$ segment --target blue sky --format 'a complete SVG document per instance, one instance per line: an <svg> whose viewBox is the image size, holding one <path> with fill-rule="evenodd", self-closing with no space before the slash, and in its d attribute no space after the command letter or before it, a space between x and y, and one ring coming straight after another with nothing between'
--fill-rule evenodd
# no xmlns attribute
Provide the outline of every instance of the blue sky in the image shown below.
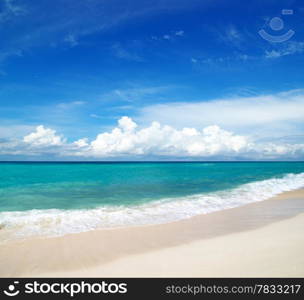
<svg viewBox="0 0 304 300"><path fill-rule="evenodd" d="M301 1L259 0L252 1L188 0L163 1L89 0L76 1L66 0L0 0L0 159L163 159L303 159L304 148L303 144L304 94L303 74L304 64L304 5ZM273 42L263 38L259 33L261 29L272 35L282 37L289 31L292 35L287 41ZM159 122L160 130L152 126L151 122ZM149 139L142 137L148 134Z"/></svg>

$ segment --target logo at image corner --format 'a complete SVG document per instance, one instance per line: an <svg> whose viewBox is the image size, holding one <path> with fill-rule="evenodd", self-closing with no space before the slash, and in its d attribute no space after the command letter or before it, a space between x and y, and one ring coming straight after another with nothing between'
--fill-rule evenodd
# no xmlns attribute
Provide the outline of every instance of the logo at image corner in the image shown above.
<svg viewBox="0 0 304 300"><path fill-rule="evenodd" d="M268 33L265 29L261 29L258 33L264 39L270 42L277 43L288 41L295 33L296 32L290 29L286 32L278 35L274 35L270 33ZM281 32L284 28L284 22L282 18L280 17L274 17L270 20L268 25L273 32L277 32L277 33ZM282 15L293 15L293 10L289 9L283 9L282 11Z"/></svg>
<svg viewBox="0 0 304 300"><path fill-rule="evenodd" d="M16 285L19 284L19 281L14 281L14 284L10 284L7 289L8 290L5 290L3 291L5 295L12 297L13 296L17 296L20 292L17 288L16 290Z"/></svg>

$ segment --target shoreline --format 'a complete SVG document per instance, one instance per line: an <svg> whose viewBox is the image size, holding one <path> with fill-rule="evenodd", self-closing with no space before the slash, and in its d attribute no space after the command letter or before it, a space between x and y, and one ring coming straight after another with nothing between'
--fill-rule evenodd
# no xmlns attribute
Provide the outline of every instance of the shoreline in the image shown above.
<svg viewBox="0 0 304 300"><path fill-rule="evenodd" d="M217 277L226 276L230 277L245 276L304 276L304 259L302 254L304 250L304 239L302 230L304 223L304 189L284 193L270 199L212 213L196 216L175 222L157 225L147 225L134 227L103 229L51 238L36 238L13 242L2 245L0 251L0 277L66 277L118 277L122 276L127 277L167 277L212 276ZM260 269L256 270L257 261L259 256L262 263ZM294 265L289 266L285 254L289 256ZM270 246L263 252L259 251L266 245ZM242 253L246 253L245 258L239 257ZM237 260L231 250L238 254ZM258 245L259 241L263 241L263 245ZM255 241L248 249L250 242ZM276 258L279 265L275 266ZM248 260L251 256L252 264ZM243 250L239 253L238 247ZM270 262L265 261L266 256Z"/></svg>

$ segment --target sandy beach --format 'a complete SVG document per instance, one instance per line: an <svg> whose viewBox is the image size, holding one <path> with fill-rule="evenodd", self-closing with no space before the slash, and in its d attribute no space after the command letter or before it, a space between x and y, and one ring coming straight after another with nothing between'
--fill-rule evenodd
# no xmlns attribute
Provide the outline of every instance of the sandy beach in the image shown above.
<svg viewBox="0 0 304 300"><path fill-rule="evenodd" d="M53 238L35 238L2 244L0 250L0 277L131 277L286 277L304 277L304 190L299 190L285 193L271 199L213 213L194 217L184 220L167 224L146 226L99 230Z"/></svg>

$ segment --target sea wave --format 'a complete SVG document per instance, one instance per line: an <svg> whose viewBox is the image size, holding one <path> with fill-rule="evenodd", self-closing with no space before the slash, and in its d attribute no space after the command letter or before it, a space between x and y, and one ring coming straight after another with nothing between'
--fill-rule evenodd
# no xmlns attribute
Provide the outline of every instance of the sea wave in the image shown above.
<svg viewBox="0 0 304 300"><path fill-rule="evenodd" d="M93 209L71 210L61 210L55 209L6 212L0 212L0 228L10 232L10 238L25 238L31 236L59 236L71 233L77 233L91 230L99 228L107 228L166 223L188 218L200 214L205 214L217 211L240 206L250 203L265 200L283 192L294 190L304 187L304 173L298 174L288 174L281 178L276 178L244 184L234 189L217 192L195 195L184 197L164 199L137 206L121 206L101 207Z"/></svg>

